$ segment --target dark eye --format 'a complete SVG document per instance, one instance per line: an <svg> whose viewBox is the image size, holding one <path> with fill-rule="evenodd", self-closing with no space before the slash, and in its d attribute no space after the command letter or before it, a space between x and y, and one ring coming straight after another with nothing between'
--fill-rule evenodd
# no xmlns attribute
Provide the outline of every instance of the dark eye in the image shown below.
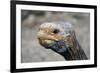
<svg viewBox="0 0 100 73"><path fill-rule="evenodd" d="M56 34L60 31L57 29L56 29L52 32Z"/></svg>

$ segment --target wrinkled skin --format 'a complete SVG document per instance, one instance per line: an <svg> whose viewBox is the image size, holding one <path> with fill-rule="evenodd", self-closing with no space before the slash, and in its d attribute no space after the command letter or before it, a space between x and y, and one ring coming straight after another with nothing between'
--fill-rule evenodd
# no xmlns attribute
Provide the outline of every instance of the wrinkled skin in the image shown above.
<svg viewBox="0 0 100 73"><path fill-rule="evenodd" d="M67 47L65 43L62 41L58 41L52 44L48 45L49 46L45 48L49 48L63 56L64 56L64 57L67 61L71 55L69 51L69 47Z"/></svg>
<svg viewBox="0 0 100 73"><path fill-rule="evenodd" d="M64 60L86 60L87 58L87 57L84 52L82 48L80 46L76 38L75 33L71 25L72 24L66 23L68 24L63 23L57 24L59 23L43 23L45 24L41 24L39 31L37 36L38 36L39 43L44 47L47 49L50 49L61 55L66 59Z"/></svg>
<svg viewBox="0 0 100 73"><path fill-rule="evenodd" d="M47 48L50 48L54 51L61 54L67 50L68 50L68 48L64 42L62 41L58 41L54 43L49 45Z"/></svg>

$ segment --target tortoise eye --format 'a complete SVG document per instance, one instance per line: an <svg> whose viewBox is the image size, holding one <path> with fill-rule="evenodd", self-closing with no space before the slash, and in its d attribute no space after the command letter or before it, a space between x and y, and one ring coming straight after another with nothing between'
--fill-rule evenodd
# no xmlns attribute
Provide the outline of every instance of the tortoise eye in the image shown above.
<svg viewBox="0 0 100 73"><path fill-rule="evenodd" d="M60 31L57 29L56 29L52 32L56 34Z"/></svg>

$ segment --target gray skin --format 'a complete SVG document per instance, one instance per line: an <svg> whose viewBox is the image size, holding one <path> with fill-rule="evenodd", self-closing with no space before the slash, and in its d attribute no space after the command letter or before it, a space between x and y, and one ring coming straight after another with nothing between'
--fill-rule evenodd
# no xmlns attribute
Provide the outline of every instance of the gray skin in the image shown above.
<svg viewBox="0 0 100 73"><path fill-rule="evenodd" d="M38 33L38 37L39 41L40 44L47 49L50 49L54 51L59 54L65 58L65 60L86 60L88 59L85 53L79 44L76 38L74 29L73 28L72 24L71 24L67 22L52 22L48 23L45 23L41 24L40 29ZM60 36L64 38L59 39L55 37L52 39L47 37L48 35L52 35L50 34L53 34L57 36L59 35ZM49 42L51 40L51 42L48 43L48 42L45 42L45 40L48 40L49 38ZM50 33L49 31L50 31L52 30L54 31ZM47 33L48 30L49 33ZM50 36L52 37L54 35ZM41 32L42 30L42 34ZM44 31L45 33L43 33ZM49 29L50 28L52 29ZM56 29L58 30L55 30ZM45 31L46 29L46 32Z"/></svg>

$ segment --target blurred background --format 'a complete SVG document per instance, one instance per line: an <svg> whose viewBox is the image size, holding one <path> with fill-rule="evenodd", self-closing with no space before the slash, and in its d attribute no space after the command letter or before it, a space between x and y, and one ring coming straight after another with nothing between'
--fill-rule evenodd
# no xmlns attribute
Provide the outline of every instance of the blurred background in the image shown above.
<svg viewBox="0 0 100 73"><path fill-rule="evenodd" d="M25 10L21 10L21 62L23 63L38 62L55 61L65 61L63 57L60 55L49 49L46 49L40 45L37 38L37 34L39 27L42 23L46 22L61 21L68 22L72 23L76 33L76 37L86 54L89 59L90 57L90 15L89 13L85 13L71 12L61 12L47 11Z"/></svg>

